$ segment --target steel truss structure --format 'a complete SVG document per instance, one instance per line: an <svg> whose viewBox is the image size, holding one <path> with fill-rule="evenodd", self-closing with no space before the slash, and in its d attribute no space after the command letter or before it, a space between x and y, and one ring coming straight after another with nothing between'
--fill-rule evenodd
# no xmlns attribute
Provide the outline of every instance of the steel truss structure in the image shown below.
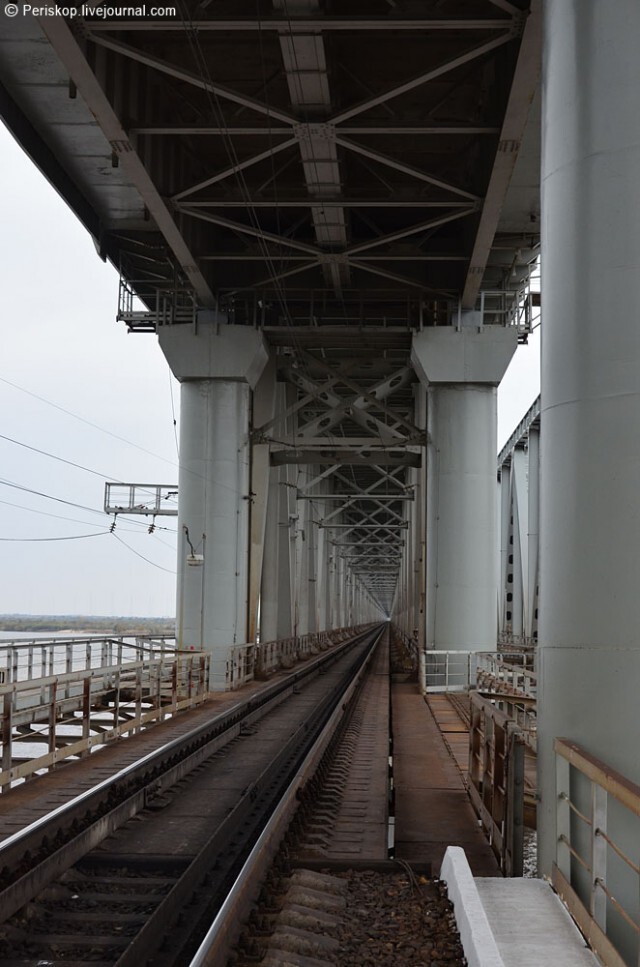
<svg viewBox="0 0 640 967"><path fill-rule="evenodd" d="M196 326L203 310L212 310L231 324L260 328L276 361L278 381L286 387L286 405L269 414L254 408L252 499L259 516L265 506L269 464L288 491L288 524L302 534L313 527L316 542L389 612L398 583L422 580L412 561L424 539L425 517L415 509L425 498L426 423L410 358L412 334L430 326L458 324L461 310L477 310L479 326L516 324L524 340L531 320L526 282L539 246L538 132L539 3L526 0L371 0L334 5L320 0L220 0L216 4L179 0L177 19L16 18L2 41L0 55L0 110L10 129L84 222L103 257L114 261L122 275L118 317L134 332L153 332L165 326Z"/></svg>

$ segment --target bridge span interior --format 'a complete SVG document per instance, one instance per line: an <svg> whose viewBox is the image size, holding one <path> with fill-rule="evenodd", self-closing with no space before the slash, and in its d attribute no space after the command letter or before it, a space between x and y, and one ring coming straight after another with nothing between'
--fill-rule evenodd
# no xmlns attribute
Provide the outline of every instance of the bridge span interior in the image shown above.
<svg viewBox="0 0 640 967"><path fill-rule="evenodd" d="M538 731L541 871L562 870L583 898L602 877L577 869L568 845L573 822L559 806L555 740L574 741L632 782L639 782L637 692L640 675L637 605L640 517L637 510L640 345L637 326L639 116L632 98L640 77L633 41L640 26L635 2L567 4L562 0L344 0L261 0L257 3L180 0L169 18L22 16L2 22L0 37L0 110L7 126L93 235L98 252L121 271L118 319L133 332L154 332L182 391L180 479L157 488L152 508L130 491L111 495L113 512L163 513L178 489L177 640L182 648L211 652L210 688L223 689L229 648L388 618L417 653L494 651L499 639L536 647L541 697ZM542 222L545 333L540 407L499 459L500 497L496 488L496 389L519 343L527 341L536 301L528 282L539 255ZM611 856L616 893L639 897ZM630 821L619 821L625 854L634 852ZM591 794L578 782L578 811Z"/></svg>

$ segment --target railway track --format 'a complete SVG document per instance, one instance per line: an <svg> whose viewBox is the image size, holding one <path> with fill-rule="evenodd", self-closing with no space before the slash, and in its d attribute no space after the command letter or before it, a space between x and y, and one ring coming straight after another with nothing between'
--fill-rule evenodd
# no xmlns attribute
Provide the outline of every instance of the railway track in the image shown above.
<svg viewBox="0 0 640 967"><path fill-rule="evenodd" d="M390 721L383 713L381 676L388 678L388 650L383 646L366 680L359 686L346 714L327 725L324 736L302 766L237 879L228 898L189 967L251 967L259 962L264 967L290 967L293 963L319 967L360 967L364 964L392 964L396 967L462 967L466 963L445 886L431 877L431 864L391 859L389 834L390 776L380 772L380 754L388 768L388 753L370 738L385 724L388 747ZM366 797L379 808L369 811L362 805ZM363 849L358 848L361 832Z"/></svg>
<svg viewBox="0 0 640 967"><path fill-rule="evenodd" d="M229 923L239 923L238 877L247 856L258 853L263 864L273 856L295 808L295 793L310 777L361 678L382 630L378 628L361 634L254 697L131 766L0 844L0 909L5 920L0 927L0 967L29 967L36 964L101 965L171 967L190 963L212 922L216 923L217 951L207 963L223 964L221 943L231 943Z"/></svg>

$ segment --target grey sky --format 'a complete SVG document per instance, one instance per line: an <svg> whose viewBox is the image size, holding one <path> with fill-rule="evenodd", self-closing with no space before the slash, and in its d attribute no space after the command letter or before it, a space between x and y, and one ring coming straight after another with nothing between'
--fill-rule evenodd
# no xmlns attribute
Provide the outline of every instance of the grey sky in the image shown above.
<svg viewBox="0 0 640 967"><path fill-rule="evenodd" d="M105 479L174 484L178 472L170 386L178 416L179 390L152 335L127 335L124 325L115 323L118 288L117 272L98 258L90 236L1 125L0 154L2 160L0 253L2 269L2 353L0 360L0 434L99 472L98 477L0 439L0 479L101 512ZM115 534L61 541L32 540L108 532L110 518L0 484L0 612L173 615L175 607L175 518L158 520L167 530L148 535L143 519L119 519ZM525 347L519 349L499 391L499 447L538 393L539 330ZM131 442L124 443L11 386L7 380Z"/></svg>

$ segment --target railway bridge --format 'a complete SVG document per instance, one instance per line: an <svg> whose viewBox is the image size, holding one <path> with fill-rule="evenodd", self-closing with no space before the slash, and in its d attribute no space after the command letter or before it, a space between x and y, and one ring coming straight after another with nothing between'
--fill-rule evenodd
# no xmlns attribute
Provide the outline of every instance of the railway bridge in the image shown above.
<svg viewBox="0 0 640 967"><path fill-rule="evenodd" d="M433 654L491 652L510 634L535 647L538 682L539 845L541 874L560 870L602 929L603 915L625 938L630 926L616 905L623 899L638 922L637 835L618 799L609 806L618 846L606 839L606 793L592 792L588 774L572 778L570 799L563 784L571 763L556 752L560 738L606 763L626 806L638 781L638 682L640 342L636 309L640 243L637 183L640 125L636 104L640 12L633 1L499 0L258 0L182 0L155 13L87 1L80 11L10 4L0 16L0 109L4 122L91 234L99 254L120 270L118 318L133 333L148 333L181 384L180 474L177 482L109 487L106 508L113 513L173 514L178 493L177 645L207 655L210 692L226 689L230 648L242 663L256 646L385 620L420 658L424 685ZM527 341L538 300L529 278L542 249L544 334L540 407L500 462L501 500L496 491L496 390L519 344ZM576 860L576 817L587 815L600 836L585 867Z"/></svg>

